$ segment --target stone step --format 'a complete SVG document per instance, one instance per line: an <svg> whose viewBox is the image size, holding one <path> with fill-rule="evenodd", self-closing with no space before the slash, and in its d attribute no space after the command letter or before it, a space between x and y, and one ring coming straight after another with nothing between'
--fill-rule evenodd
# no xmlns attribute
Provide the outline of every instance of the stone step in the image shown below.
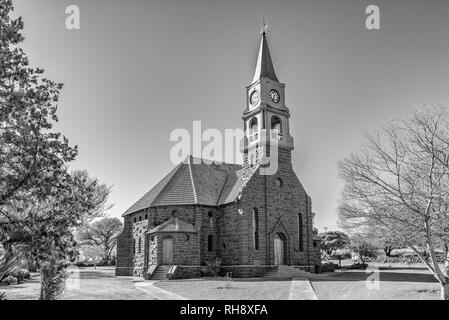
<svg viewBox="0 0 449 320"><path fill-rule="evenodd" d="M157 266L150 278L150 280L167 280L167 276L166 275L169 271L171 267L172 266Z"/></svg>

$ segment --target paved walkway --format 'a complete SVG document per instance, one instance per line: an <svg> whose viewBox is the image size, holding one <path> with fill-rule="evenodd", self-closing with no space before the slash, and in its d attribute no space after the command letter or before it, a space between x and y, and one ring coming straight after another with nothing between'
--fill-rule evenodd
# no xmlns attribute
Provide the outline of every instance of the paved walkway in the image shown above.
<svg viewBox="0 0 449 320"><path fill-rule="evenodd" d="M142 291L148 295L158 300L185 300L187 299L183 297L168 291L162 289L153 285L156 281L146 280L148 281L140 281L135 283L136 288Z"/></svg>
<svg viewBox="0 0 449 320"><path fill-rule="evenodd" d="M318 300L318 299L313 288L310 283L309 279L293 279L292 282L290 291L289 300Z"/></svg>

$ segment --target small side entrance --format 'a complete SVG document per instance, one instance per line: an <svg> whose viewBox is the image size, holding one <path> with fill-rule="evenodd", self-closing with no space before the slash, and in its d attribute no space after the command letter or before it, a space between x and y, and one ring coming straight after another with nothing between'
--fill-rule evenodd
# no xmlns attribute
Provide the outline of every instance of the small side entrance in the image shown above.
<svg viewBox="0 0 449 320"><path fill-rule="evenodd" d="M285 263L284 255L285 245L285 241L283 236L277 233L274 237L274 262L277 266L286 264Z"/></svg>
<svg viewBox="0 0 449 320"><path fill-rule="evenodd" d="M166 265L171 265L173 262L173 239L171 238L164 238L163 241L162 252L163 250L163 264Z"/></svg>

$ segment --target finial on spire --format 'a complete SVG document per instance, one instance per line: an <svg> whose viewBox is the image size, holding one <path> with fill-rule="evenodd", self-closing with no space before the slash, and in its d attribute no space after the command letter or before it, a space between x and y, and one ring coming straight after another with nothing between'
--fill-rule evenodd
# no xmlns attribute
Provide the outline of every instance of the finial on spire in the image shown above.
<svg viewBox="0 0 449 320"><path fill-rule="evenodd" d="M263 77L265 77L277 82L279 81L275 73L275 72L267 40L265 35L269 30L268 26L265 22L265 19L263 19L263 27L261 31L261 39L258 57L257 59L256 68L252 83L256 82Z"/></svg>
<svg viewBox="0 0 449 320"><path fill-rule="evenodd" d="M266 24L265 19L263 16L263 26L260 33L264 35L269 32L270 32L269 26Z"/></svg>

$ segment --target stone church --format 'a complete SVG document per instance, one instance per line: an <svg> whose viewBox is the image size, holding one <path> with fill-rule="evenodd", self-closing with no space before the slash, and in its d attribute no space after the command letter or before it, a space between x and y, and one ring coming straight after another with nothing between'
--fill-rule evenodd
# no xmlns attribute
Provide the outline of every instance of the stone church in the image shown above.
<svg viewBox="0 0 449 320"><path fill-rule="evenodd" d="M124 213L124 230L118 238L116 275L132 275L152 279L161 274L174 278L186 278L200 276L202 269L209 263L220 258L222 270L232 273L234 277L259 277L283 267L312 271L320 262L318 240L313 234L312 202L293 170L291 154L294 147L294 140L290 133L290 112L285 103L285 85L279 81L274 68L265 31L263 31L254 76L247 89L246 107L242 116L245 134L243 145L243 165L209 163L190 157L178 165Z"/></svg>

